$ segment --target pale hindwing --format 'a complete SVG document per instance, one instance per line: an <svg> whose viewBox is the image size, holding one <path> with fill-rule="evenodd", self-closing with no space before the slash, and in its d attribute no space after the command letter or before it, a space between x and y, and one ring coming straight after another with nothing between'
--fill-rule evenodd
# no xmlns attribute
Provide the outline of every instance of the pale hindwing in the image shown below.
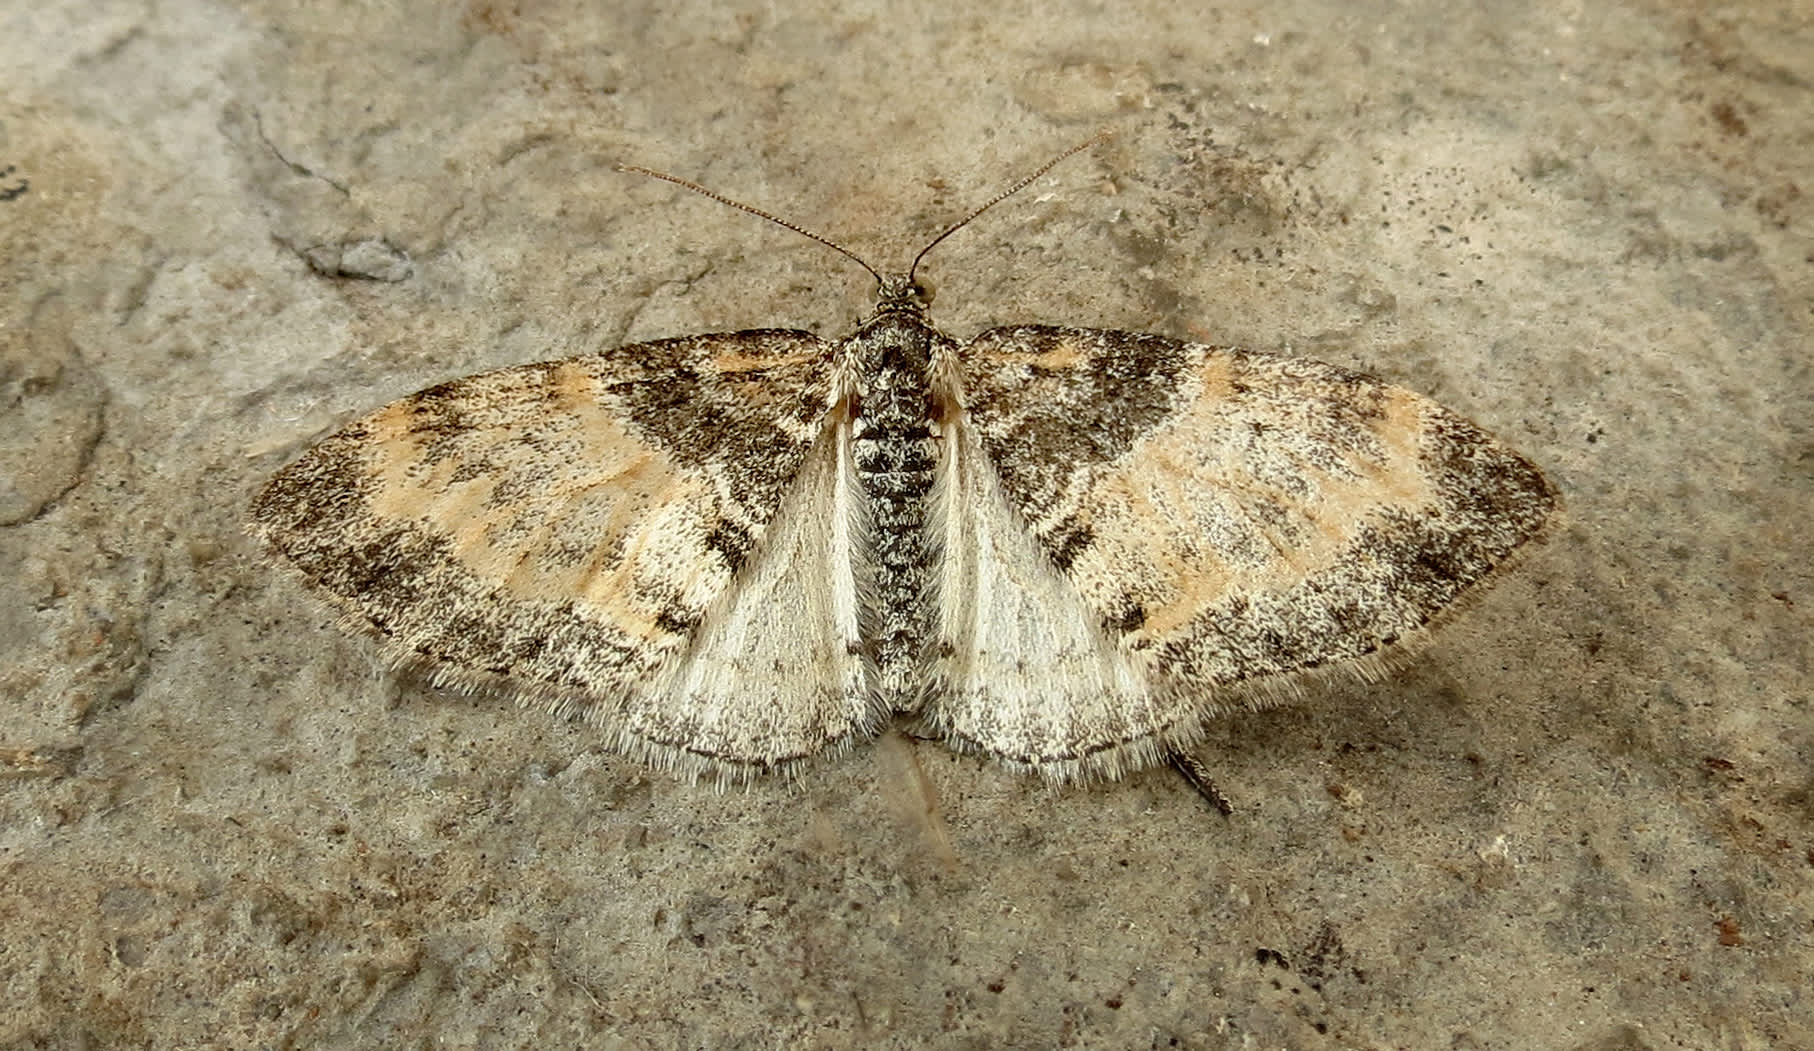
<svg viewBox="0 0 1814 1051"><path fill-rule="evenodd" d="M1147 736L1164 715L1153 710L1144 669L1116 646L1072 584L1055 567L1007 500L975 433L959 416L943 428L944 454L940 480L944 558L940 583L940 654L933 665L938 684L922 712L922 730L962 748L983 753L1012 767L1062 773L1050 764L1075 759L1068 742L1115 742Z"/></svg>
<svg viewBox="0 0 1814 1051"><path fill-rule="evenodd" d="M1023 706L1020 683L1008 691L972 674L937 716L955 737L1062 777L1135 765L1195 737L1202 718L1231 703L1262 704L1289 695L1304 672L1344 664L1366 675L1380 651L1420 630L1542 530L1557 501L1539 470L1464 419L1410 391L1322 363L1227 350L1132 333L1025 325L986 332L963 350L959 417L977 438L958 443L956 491L985 492L972 444L980 446L1005 501L1051 568L1117 659L1100 699L1088 696L1081 671L1053 677L1047 701L1059 709L1040 724L1095 729L1043 737L1044 753L1028 754L1034 735L1011 733L989 714L992 702ZM1022 618L1053 589L1050 579L1024 574L1001 595L946 592L950 605L973 600L992 617ZM1035 668L1054 654L1073 670L1084 629L1069 625L1053 647L1025 649L1020 658ZM1130 704L1124 693L1128 677L1144 684L1144 701ZM1026 557L999 543L1006 565Z"/></svg>
<svg viewBox="0 0 1814 1051"><path fill-rule="evenodd" d="M827 428L802 467L737 586L707 613L683 660L674 664L655 692L656 703L637 703L624 713L623 731L709 760L754 770L787 764L876 732L887 714L870 705L860 631L855 556L861 522L853 494L856 478L849 454L849 421L841 418Z"/></svg>
<svg viewBox="0 0 1814 1051"><path fill-rule="evenodd" d="M833 346L806 332L756 331L665 340L459 379L402 399L328 437L274 477L252 506L250 527L350 614L384 636L394 657L433 666L440 680L467 687L505 686L552 707L584 711L655 759L699 770L769 763L815 735L821 741L844 735L862 714L811 706L782 746L755 717L739 739L727 707L708 712L707 747L674 752L691 733L670 731L675 691L720 690L728 681L686 683L672 672L693 646L721 646L747 629L748 609L723 601L735 579L773 572L773 559L760 557L783 503L809 505L781 525L782 542L800 550L813 513L838 497L836 456L827 461ZM819 650L803 658L791 690L845 697L850 672ZM775 708L793 698L748 687L706 697L707 705ZM849 617L813 630L845 634Z"/></svg>

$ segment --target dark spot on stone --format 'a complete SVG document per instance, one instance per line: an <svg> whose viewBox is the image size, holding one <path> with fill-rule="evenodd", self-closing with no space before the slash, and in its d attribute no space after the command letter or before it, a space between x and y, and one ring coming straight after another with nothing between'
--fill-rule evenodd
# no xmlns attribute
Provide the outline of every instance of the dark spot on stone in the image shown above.
<svg viewBox="0 0 1814 1051"><path fill-rule="evenodd" d="M1748 133L1748 126L1746 122L1730 102L1723 101L1712 104L1711 111L1712 116L1723 132L1732 137L1745 137Z"/></svg>

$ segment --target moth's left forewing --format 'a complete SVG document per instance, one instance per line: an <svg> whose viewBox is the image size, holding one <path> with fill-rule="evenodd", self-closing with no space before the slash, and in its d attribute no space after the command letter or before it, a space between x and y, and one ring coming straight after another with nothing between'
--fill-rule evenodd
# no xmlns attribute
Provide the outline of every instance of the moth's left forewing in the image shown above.
<svg viewBox="0 0 1814 1051"><path fill-rule="evenodd" d="M1318 362L1251 354L1139 334L1025 325L986 333L964 349L961 416L1006 505L1118 657L1138 669L1147 697L1044 763L1061 776L1132 766L1192 737L1201 719L1230 703L1259 704L1288 693L1312 669L1346 665L1365 672L1374 656L1421 630L1540 533L1556 505L1555 491L1533 465L1454 413L1410 391ZM982 701L946 711L952 734L991 750ZM1075 712L1048 716L1054 728Z"/></svg>

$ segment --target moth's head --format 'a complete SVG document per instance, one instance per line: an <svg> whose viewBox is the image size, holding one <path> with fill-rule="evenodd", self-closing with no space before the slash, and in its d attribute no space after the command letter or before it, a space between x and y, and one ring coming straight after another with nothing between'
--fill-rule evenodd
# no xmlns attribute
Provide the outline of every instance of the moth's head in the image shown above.
<svg viewBox="0 0 1814 1051"><path fill-rule="evenodd" d="M918 317L924 316L933 297L933 291L928 282L910 273L879 275L878 301L875 316L895 314L908 314Z"/></svg>

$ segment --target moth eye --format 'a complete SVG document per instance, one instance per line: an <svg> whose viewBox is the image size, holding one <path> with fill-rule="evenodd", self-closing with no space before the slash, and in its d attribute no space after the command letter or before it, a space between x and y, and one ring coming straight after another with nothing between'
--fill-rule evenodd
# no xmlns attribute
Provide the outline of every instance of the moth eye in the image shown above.
<svg viewBox="0 0 1814 1051"><path fill-rule="evenodd" d="M916 277L910 285L909 290L918 302L928 305L933 301L935 290L931 283L925 279Z"/></svg>

